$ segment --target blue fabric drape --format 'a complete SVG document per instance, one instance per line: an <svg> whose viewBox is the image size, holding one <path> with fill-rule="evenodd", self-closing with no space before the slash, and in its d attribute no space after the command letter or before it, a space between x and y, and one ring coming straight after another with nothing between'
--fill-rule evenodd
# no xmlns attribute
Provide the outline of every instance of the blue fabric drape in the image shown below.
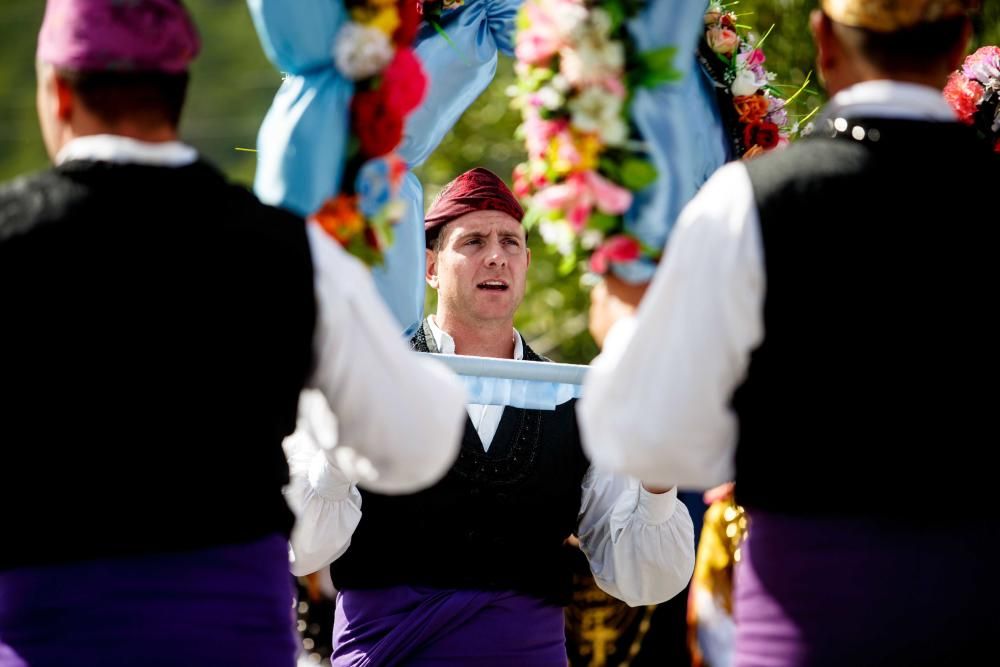
<svg viewBox="0 0 1000 667"><path fill-rule="evenodd" d="M248 0L248 6L265 54L286 77L259 131L255 191L262 201L289 209L300 215L307 215L317 210L324 201L338 191L343 170L343 159L349 132L349 104L354 86L335 69L332 58L332 48L336 34L349 18L340 0Z"/></svg>
<svg viewBox="0 0 1000 667"><path fill-rule="evenodd" d="M656 182L638 194L625 217L627 229L652 248L663 248L672 227L684 206L713 172L728 159L728 148L713 84L697 62L696 51L704 32L704 14L708 4L700 0L653 0L629 24L629 30L639 50L647 51L669 46L678 48L674 68L684 75L680 82L664 84L652 89L641 89L636 92L631 109L633 120L645 138L658 173ZM649 281L656 267L651 262L634 262L624 265L616 264L614 270L623 279L635 283Z"/></svg>

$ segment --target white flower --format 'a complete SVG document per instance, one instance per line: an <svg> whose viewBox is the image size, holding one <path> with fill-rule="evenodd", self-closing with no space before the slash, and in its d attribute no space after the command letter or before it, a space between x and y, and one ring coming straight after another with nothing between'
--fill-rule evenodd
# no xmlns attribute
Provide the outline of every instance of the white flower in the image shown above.
<svg viewBox="0 0 1000 667"><path fill-rule="evenodd" d="M564 104L565 100L563 94L554 87L550 85L546 85L537 91L536 98L543 108L554 110L558 109Z"/></svg>
<svg viewBox="0 0 1000 667"><path fill-rule="evenodd" d="M731 90L734 96L747 96L755 94L761 87L767 83L766 81L760 82L755 73L748 69L744 69L738 72L731 86Z"/></svg>
<svg viewBox="0 0 1000 667"><path fill-rule="evenodd" d="M625 61L624 47L621 43L600 39L587 39L580 40L574 49L563 49L560 53L560 72L570 84L578 86L588 82L597 82L609 78L620 78Z"/></svg>
<svg viewBox="0 0 1000 667"><path fill-rule="evenodd" d="M600 86L589 86L569 102L572 125L582 132L599 134L606 144L615 145L622 143L627 138L627 127L622 119L623 99L611 94Z"/></svg>
<svg viewBox="0 0 1000 667"><path fill-rule="evenodd" d="M580 246L586 250L591 250L598 247L604 241L604 233L596 229L589 228L584 230L580 236Z"/></svg>
<svg viewBox="0 0 1000 667"><path fill-rule="evenodd" d="M346 78L353 80L362 80L376 75L388 65L394 56L394 49L388 37L379 29L363 26L354 22L347 22L338 33L333 48L333 56L336 67Z"/></svg>
<svg viewBox="0 0 1000 667"><path fill-rule="evenodd" d="M555 26L557 34L564 39L570 37L575 34L586 21L587 17L587 10L583 5L572 2L557 2L551 9L551 18Z"/></svg>
<svg viewBox="0 0 1000 667"><path fill-rule="evenodd" d="M590 23L593 29L602 36L607 37L610 33L612 26L612 20L609 14L604 10L600 8L594 8L590 14Z"/></svg>
<svg viewBox="0 0 1000 667"><path fill-rule="evenodd" d="M539 227L540 234L545 243L556 248L561 255L568 255L573 252L576 236L568 223L563 220L554 221L550 220L541 220Z"/></svg>
<svg viewBox="0 0 1000 667"><path fill-rule="evenodd" d="M571 86L566 77L561 74L555 74L550 83L555 90L561 93L565 93L570 90Z"/></svg>
<svg viewBox="0 0 1000 667"><path fill-rule="evenodd" d="M602 122L599 133L604 143L610 146L619 146L625 143L628 137L628 127L626 122L619 116Z"/></svg>

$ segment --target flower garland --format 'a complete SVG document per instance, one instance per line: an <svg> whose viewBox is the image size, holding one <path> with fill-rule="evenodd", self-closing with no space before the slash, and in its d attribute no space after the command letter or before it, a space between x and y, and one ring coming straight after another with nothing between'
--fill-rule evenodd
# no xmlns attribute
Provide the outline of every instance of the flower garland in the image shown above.
<svg viewBox="0 0 1000 667"><path fill-rule="evenodd" d="M639 12L642 0L526 0L519 12L515 51L517 83L508 91L514 107L521 111L523 122L518 131L526 143L528 160L514 168L514 191L527 205L526 225L530 228L537 225L545 242L563 254L562 271L571 272L580 257L589 255L589 270L603 275L613 262L627 262L645 257L658 259L659 249L644 246L639 239L624 230L623 215L632 203L633 193L655 182L657 174L627 113L633 92L640 86L655 86L678 77L671 67L675 49L665 48L639 54L628 36L625 22Z"/></svg>
<svg viewBox="0 0 1000 667"><path fill-rule="evenodd" d="M944 97L952 106L961 122L973 126L982 137L990 142L995 152L1000 153L1000 46L984 46L966 58L961 69L951 74L944 90Z"/></svg>
<svg viewBox="0 0 1000 667"><path fill-rule="evenodd" d="M347 3L352 18L337 34L332 52L334 62L341 75L354 82L354 93L350 106L350 129L352 138L348 145L340 192L326 201L311 217L350 252L370 266L382 263L384 251L392 244L392 226L401 218L405 208L398 194L407 166L395 151L402 139L405 119L422 101L427 85L427 78L411 47L421 20L421 4L412 0L356 0Z"/></svg>
<svg viewBox="0 0 1000 667"><path fill-rule="evenodd" d="M713 2L705 14L706 31L698 55L703 67L716 83L720 108L734 154L739 158L748 159L787 144L791 138L799 133L799 123L790 122L787 107L809 84L809 76L794 95L784 100L773 83L777 76L764 67L766 57L761 47L770 32L758 41L754 40L749 31L749 26L739 24L737 15L726 7L732 6Z"/></svg>

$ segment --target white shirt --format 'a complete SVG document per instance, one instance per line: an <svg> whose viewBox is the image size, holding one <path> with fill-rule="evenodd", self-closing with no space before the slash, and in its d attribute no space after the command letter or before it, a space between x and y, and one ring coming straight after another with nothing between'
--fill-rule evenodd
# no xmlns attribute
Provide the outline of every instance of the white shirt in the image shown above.
<svg viewBox="0 0 1000 667"><path fill-rule="evenodd" d="M692 522L685 506L676 500L676 490L654 495L641 487L638 480L590 468L583 480L578 536L598 585L607 593L633 606L660 603L674 596L686 586L694 569L694 539ZM321 569L341 556L350 545L351 538L361 518L362 499L352 479L318 449L336 437L336 426L322 402L310 396L300 403L299 429L285 443L293 479L285 494L299 518L292 536L292 573L302 575ZM486 448L491 443L505 407L470 405L467 410ZM434 339L442 353L454 353L455 341L429 318ZM523 344L519 333L513 331L516 358L523 358Z"/></svg>
<svg viewBox="0 0 1000 667"><path fill-rule="evenodd" d="M697 489L708 488L733 479L737 426L730 402L732 392L744 381L751 352L764 339L763 306L766 280L758 214L748 174L743 163L734 162L720 168L683 210L666 248L665 256L634 318L626 318L614 324L584 384L583 396L577 406L584 446L595 465L642 476L646 482ZM951 121L955 115L937 89L889 80L860 83L836 94L818 122L854 115Z"/></svg>
<svg viewBox="0 0 1000 667"><path fill-rule="evenodd" d="M332 454L346 470L372 488L384 492L407 492L426 486L442 476L456 456L464 426L465 391L458 378L438 363L412 354L397 334L398 328L375 289L369 271L312 222L306 228L314 264L317 317L314 345L315 369L308 383L339 418L339 441ZM72 140L58 154L56 163L76 159L175 167L187 166L197 160L196 150L179 142L150 143L113 135L93 135Z"/></svg>
<svg viewBox="0 0 1000 667"><path fill-rule="evenodd" d="M466 406L471 421L475 427L485 450L489 449L503 415L504 406L476 404L470 403ZM430 328L434 337L437 348L441 354L455 354L456 347L453 337L448 334L438 327L432 314L427 319ZM519 332L513 330L513 338L515 347L513 358L517 360L523 360L523 342Z"/></svg>

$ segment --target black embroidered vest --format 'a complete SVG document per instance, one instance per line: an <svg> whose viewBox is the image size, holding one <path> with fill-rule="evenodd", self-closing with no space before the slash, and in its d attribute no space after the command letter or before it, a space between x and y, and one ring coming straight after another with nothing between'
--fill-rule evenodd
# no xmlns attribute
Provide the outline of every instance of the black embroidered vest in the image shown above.
<svg viewBox="0 0 1000 667"><path fill-rule="evenodd" d="M0 569L48 562L200 548L248 541L291 530L292 517L280 491L289 478L280 441L294 429L298 396L311 367L315 308L312 264L303 220L261 204L243 188L229 185L218 172L204 163L172 168L77 161L0 187L0 521L4 534Z"/></svg>
<svg viewBox="0 0 1000 667"><path fill-rule="evenodd" d="M748 374L732 400L739 419L736 496L745 505L781 512L932 517L992 511L991 490L998 459L993 439L994 392L986 388L998 375L996 344L1000 338L994 311L997 282L999 156L991 153L968 128L956 124L850 117L829 128L830 136L815 136L747 164L759 211L766 279L763 344L753 352ZM957 498L957 505L937 496L940 491Z"/></svg>
<svg viewBox="0 0 1000 667"><path fill-rule="evenodd" d="M346 553L331 565L332 578L337 589L376 588L405 584L458 589L516 590L559 604L567 604L571 590L572 568L571 552L564 542L576 529L580 508L582 479L589 465L581 449L573 400L552 411L524 410L507 406L490 448L486 452L472 423L468 420L458 460L439 483L413 495L391 496L362 491L362 518ZM414 350L428 352L436 349L426 321L411 341ZM524 360L544 361L525 344Z"/></svg>

